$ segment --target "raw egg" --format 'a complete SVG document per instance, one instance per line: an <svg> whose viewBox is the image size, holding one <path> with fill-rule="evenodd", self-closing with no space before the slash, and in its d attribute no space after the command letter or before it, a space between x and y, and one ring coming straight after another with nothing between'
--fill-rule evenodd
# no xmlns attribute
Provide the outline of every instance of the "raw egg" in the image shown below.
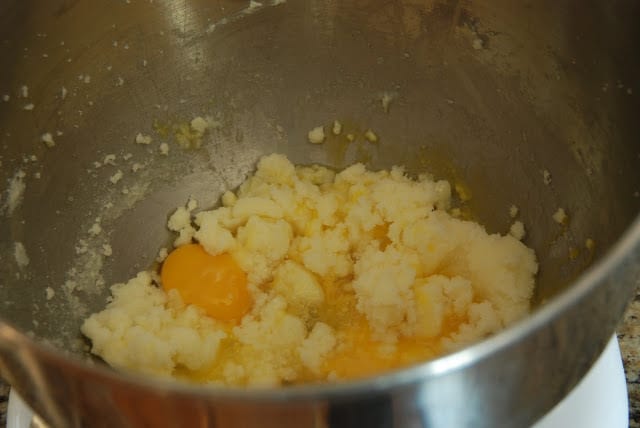
<svg viewBox="0 0 640 428"><path fill-rule="evenodd" d="M341 346L333 353L327 357L323 363L323 371L327 374L332 373L343 379L359 379L369 376L374 376L381 373L434 357L438 352L436 342L423 341L413 338L400 337L395 344L395 350L389 353L381 352L381 343L372 339L368 324L365 318L357 315L352 321L341 330L342 336Z"/></svg>
<svg viewBox="0 0 640 428"><path fill-rule="evenodd" d="M189 244L177 248L169 254L162 265L161 276L162 284L165 291L176 289L185 303L195 305L202 308L211 317L223 321L238 320L248 312L252 304L247 285L247 278L245 273L229 254L225 253L214 256L206 252L200 244Z"/></svg>

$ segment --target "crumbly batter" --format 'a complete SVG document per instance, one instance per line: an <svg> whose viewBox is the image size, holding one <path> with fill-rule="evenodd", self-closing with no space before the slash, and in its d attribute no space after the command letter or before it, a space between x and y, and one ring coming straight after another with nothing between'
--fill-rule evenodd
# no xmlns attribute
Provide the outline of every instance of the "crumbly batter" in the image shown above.
<svg viewBox="0 0 640 428"><path fill-rule="evenodd" d="M217 277L233 274L233 283L248 292L238 294L230 312L209 309L206 289L178 285L168 287L155 272L143 272L125 284L114 285L106 309L87 318L81 330L92 342L92 351L115 367L202 383L216 383L234 386L269 386L364 377L425 360L479 340L528 314L537 266L534 252L512 236L489 235L479 224L454 218L448 212L452 188L447 181L433 181L427 174L411 180L400 167L372 173L359 163L337 173L321 166L294 166L284 155L263 156L254 175L246 180L236 193L224 193L221 208L195 213L195 200L175 211L167 226L179 235L165 265L179 251L197 251L202 263L225 264ZM186 277L192 273L191 259L175 257L171 275L161 272L166 282L184 269Z"/></svg>

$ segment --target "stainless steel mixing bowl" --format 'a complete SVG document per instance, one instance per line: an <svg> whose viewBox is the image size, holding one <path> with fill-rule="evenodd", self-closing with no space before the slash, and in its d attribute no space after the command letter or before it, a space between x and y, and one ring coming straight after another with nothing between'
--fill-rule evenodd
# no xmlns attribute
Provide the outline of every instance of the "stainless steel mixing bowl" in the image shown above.
<svg viewBox="0 0 640 428"><path fill-rule="evenodd" d="M635 219L639 206L640 27L636 24L640 3L632 1L390 0L267 0L256 2L233 0L4 0L0 5L0 97L0 181L3 185L0 254L0 372L51 426L371 426L488 427L529 425L563 398L586 372L610 336L636 284L640 267L640 225ZM493 233L509 230L509 205L516 204L541 263L533 315L509 329L465 350L413 367L358 382L253 391L193 387L120 374L89 358L78 328L84 315L103 307L110 283L123 280L151 265L158 250L171 238L164 228L167 214L193 194L204 207L213 205L223 190L237 186L262 154L284 152L296 163L319 163L340 167L361 159L374 169L404 163L412 173L428 170L438 176L467 184L473 193L470 209ZM340 118L356 135L371 127L380 137L379 143L309 145L306 131ZM211 115L221 126L207 134L200 149L184 150L174 143L181 125L197 115ZM551 218L561 206L571 219L563 228ZM133 143L137 133L152 135L150 146ZM394 98L387 113L381 106L382 93ZM159 142L170 144L170 156L159 155ZM44 133L52 133L54 148L42 143ZM96 237L88 232L96 222L103 230ZM139 172L130 171L134 162L145 165ZM596 244L593 252L584 246L588 238ZM30 263L20 256L21 242Z"/></svg>

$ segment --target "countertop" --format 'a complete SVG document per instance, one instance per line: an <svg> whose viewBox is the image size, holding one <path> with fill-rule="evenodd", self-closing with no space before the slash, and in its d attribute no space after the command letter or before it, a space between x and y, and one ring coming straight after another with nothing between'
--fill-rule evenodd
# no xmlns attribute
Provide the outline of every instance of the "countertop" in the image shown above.
<svg viewBox="0 0 640 428"><path fill-rule="evenodd" d="M634 299L630 304L618 329L618 338L623 360L627 384L629 400L629 415L630 419L629 424L629 428L640 428L640 290L638 290Z"/></svg>
<svg viewBox="0 0 640 428"><path fill-rule="evenodd" d="M618 337L624 364L627 382L629 399L630 420L629 424L630 428L640 428L640 289L631 303L624 316L618 329ZM0 379L0 428L6 426L6 413L9 390L9 386Z"/></svg>

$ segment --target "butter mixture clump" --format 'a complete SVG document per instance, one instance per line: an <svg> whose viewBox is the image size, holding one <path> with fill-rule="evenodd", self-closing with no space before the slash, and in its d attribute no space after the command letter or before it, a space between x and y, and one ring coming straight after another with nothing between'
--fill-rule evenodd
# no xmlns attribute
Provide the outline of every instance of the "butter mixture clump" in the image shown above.
<svg viewBox="0 0 640 428"><path fill-rule="evenodd" d="M87 318L81 330L92 342L92 352L116 367L199 382L239 386L269 386L357 378L376 374L445 354L491 335L529 313L537 265L534 252L511 235L488 234L479 224L450 216L451 185L446 181L435 181L426 174L412 180L400 166L384 171L369 171L360 163L339 172L320 166L294 166L284 155L274 154L261 158L254 173L234 192L225 192L219 208L195 213L195 200L180 208L170 217L168 227L178 234L177 249L167 255L160 277L145 271L125 284L112 286L113 297L104 310Z"/></svg>

